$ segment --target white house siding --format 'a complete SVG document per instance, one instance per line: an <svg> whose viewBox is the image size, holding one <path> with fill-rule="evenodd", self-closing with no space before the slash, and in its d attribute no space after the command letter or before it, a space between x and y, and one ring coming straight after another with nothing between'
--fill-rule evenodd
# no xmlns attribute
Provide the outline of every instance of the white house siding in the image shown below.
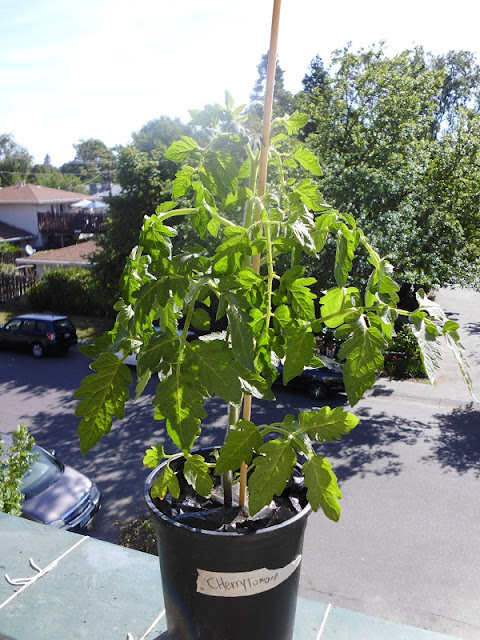
<svg viewBox="0 0 480 640"><path fill-rule="evenodd" d="M38 229L37 212L41 210L41 205L33 204L11 203L13 204L3 204L0 208L0 220L8 224L25 230L34 235L38 235ZM42 209L47 211L50 209Z"/></svg>

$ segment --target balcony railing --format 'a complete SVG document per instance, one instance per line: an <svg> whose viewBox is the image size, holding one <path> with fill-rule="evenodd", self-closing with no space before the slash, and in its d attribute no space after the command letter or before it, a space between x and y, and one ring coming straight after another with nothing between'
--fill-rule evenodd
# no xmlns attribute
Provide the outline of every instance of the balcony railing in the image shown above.
<svg viewBox="0 0 480 640"><path fill-rule="evenodd" d="M85 213L87 212L77 213L47 213L37 212L39 230L50 234L61 233L101 233L105 232L108 213L103 212Z"/></svg>

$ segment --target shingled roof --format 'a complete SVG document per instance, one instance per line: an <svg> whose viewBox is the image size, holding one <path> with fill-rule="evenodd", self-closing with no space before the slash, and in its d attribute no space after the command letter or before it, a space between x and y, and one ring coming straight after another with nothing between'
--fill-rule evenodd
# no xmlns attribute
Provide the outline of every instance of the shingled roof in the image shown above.
<svg viewBox="0 0 480 640"><path fill-rule="evenodd" d="M93 239L88 241L56 249L42 251L38 251L27 258L16 259L17 264L41 264L45 263L60 264L85 265L89 264L88 255L99 252L101 249Z"/></svg>
<svg viewBox="0 0 480 640"><path fill-rule="evenodd" d="M23 182L17 185L0 188L0 202L5 204L22 203L39 204L76 202L82 198L84 194L76 192L30 184Z"/></svg>

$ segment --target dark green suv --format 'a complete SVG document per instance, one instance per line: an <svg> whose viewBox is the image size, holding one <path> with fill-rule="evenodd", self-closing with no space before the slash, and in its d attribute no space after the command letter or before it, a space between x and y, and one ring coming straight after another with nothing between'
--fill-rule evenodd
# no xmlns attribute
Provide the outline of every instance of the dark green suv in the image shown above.
<svg viewBox="0 0 480 640"><path fill-rule="evenodd" d="M15 317L0 327L0 346L28 350L36 357L41 357L48 352L54 352L67 351L69 347L77 343L77 336L75 327L67 316L42 313L28 314Z"/></svg>

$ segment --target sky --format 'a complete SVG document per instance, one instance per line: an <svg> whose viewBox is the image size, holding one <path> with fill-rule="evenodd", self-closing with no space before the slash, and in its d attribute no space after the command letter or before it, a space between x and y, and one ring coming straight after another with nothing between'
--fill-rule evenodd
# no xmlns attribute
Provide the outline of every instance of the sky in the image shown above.
<svg viewBox="0 0 480 640"><path fill-rule="evenodd" d="M206 104L224 101L225 89L230 92L238 105L248 103L257 75L257 65L269 46L273 0L81 0L0 0L0 133L8 133L40 163L49 155L53 165L58 167L75 158L74 144L82 139L97 138L110 147L128 144L133 134L149 121L164 115L189 122L189 109L200 109ZM396 3L376 0L332 2L320 0L282 0L278 48L279 63L283 70L286 89L294 93L300 90L311 61L318 53L327 66L333 51L351 43L354 51L385 40L390 55L419 45L435 54L462 49L475 53L480 63L478 25L480 6L477 0L405 0Z"/></svg>

